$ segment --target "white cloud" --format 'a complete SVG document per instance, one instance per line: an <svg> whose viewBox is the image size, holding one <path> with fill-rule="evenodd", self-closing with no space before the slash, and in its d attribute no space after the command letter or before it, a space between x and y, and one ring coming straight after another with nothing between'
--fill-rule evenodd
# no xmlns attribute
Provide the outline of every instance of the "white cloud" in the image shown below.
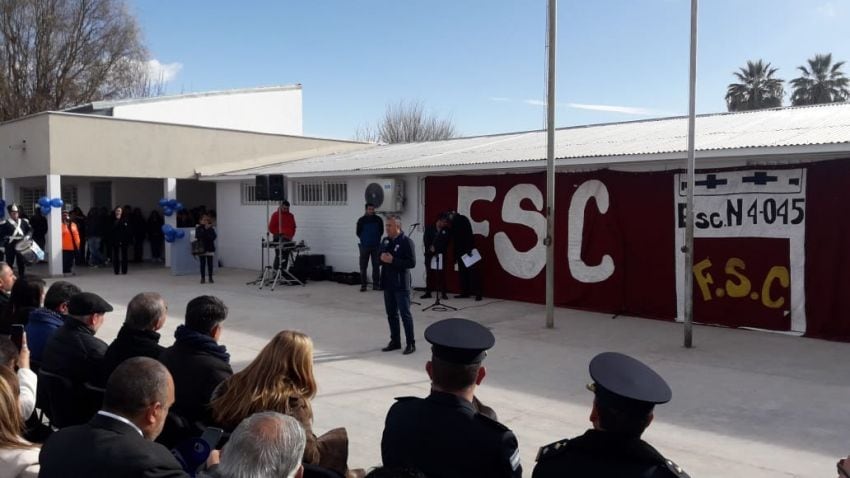
<svg viewBox="0 0 850 478"><path fill-rule="evenodd" d="M646 108L625 106L592 104L568 103L569 108L588 110L619 113L631 115L654 115L659 113L659 112Z"/></svg>
<svg viewBox="0 0 850 478"><path fill-rule="evenodd" d="M836 10L835 6L832 2L828 2L821 5L816 8L816 12L821 15L831 18L836 17Z"/></svg>
<svg viewBox="0 0 850 478"><path fill-rule="evenodd" d="M537 106L546 106L548 102L541 100L531 99L527 99L523 101L523 102L530 105Z"/></svg>
<svg viewBox="0 0 850 478"><path fill-rule="evenodd" d="M175 79L178 74L182 69L183 65L178 62L164 64L156 59L151 59L146 62L146 67L151 79L158 81L161 79L163 83L167 83Z"/></svg>
<svg viewBox="0 0 850 478"><path fill-rule="evenodd" d="M490 102L491 101L498 102L510 102L511 100L510 98L506 97L489 97Z"/></svg>

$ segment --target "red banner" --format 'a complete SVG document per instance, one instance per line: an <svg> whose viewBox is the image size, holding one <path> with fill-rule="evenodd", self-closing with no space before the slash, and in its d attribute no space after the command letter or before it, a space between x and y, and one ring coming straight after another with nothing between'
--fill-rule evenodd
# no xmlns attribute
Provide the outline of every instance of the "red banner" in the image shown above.
<svg viewBox="0 0 850 478"><path fill-rule="evenodd" d="M559 305L605 312L669 319L674 318L676 308L674 263L672 257L674 246L674 203L671 193L672 173L625 173L603 170L590 173L557 175L556 183L555 302ZM541 302L545 300L545 258L544 173L515 175L428 177L426 181L426 218L430 223L441 211L456 210L469 217L473 225L476 245L484 258L481 263L484 295L515 300ZM457 274L449 274L449 286L457 290Z"/></svg>

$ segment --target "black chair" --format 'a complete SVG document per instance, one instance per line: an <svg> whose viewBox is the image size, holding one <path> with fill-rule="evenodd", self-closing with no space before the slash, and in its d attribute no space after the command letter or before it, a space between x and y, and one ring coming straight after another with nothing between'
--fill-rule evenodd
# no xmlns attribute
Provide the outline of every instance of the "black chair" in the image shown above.
<svg viewBox="0 0 850 478"><path fill-rule="evenodd" d="M89 409L95 413L102 408L102 406L105 394L105 388L99 387L88 382L86 382L83 386L85 397L85 401Z"/></svg>
<svg viewBox="0 0 850 478"><path fill-rule="evenodd" d="M71 426L86 423L99 408L99 404L89 402L87 393L82 385L76 386L70 378L42 369L39 372L39 388L44 388L47 395L48 405L45 410L52 426L59 429Z"/></svg>

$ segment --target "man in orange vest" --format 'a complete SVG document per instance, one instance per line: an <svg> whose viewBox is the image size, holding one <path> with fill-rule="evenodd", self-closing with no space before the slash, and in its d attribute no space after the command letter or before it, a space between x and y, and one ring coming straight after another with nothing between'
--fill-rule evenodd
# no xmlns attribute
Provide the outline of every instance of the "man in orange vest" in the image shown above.
<svg viewBox="0 0 850 478"><path fill-rule="evenodd" d="M80 239L77 226L70 218L70 213L67 209L62 212L62 249L63 275L74 275L73 268L76 254L79 249Z"/></svg>

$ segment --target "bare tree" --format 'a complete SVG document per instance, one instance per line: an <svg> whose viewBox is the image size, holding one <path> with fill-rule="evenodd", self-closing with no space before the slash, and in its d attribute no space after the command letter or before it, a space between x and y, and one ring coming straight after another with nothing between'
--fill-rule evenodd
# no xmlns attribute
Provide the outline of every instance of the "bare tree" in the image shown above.
<svg viewBox="0 0 850 478"><path fill-rule="evenodd" d="M383 119L375 127L367 126L359 128L355 134L355 139L364 141L381 142L391 144L444 140L458 136L456 129L450 118L441 119L427 114L421 101L400 101L396 103L388 105L385 111Z"/></svg>
<svg viewBox="0 0 850 478"><path fill-rule="evenodd" d="M147 52L142 42L138 23L123 0L0 0L0 121L19 117L46 110L54 110L102 99L112 99L130 96L139 91L139 86L150 81L145 64Z"/></svg>

